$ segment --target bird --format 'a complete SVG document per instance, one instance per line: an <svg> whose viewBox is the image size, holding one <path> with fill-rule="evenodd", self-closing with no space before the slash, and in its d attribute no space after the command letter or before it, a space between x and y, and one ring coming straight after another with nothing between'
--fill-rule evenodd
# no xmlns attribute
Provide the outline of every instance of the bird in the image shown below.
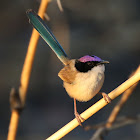
<svg viewBox="0 0 140 140"><path fill-rule="evenodd" d="M102 60L102 59L94 55L86 55L76 59L70 59L67 55L62 47L56 39L55 37L43 19L35 13L32 9L28 9L26 12L30 24L38 31L40 35L44 40L50 47L54 52L63 64L64 66L57 75L63 80L63 85L66 91L71 98L73 98L74 102L74 114L80 126L82 126L82 122L86 120L80 116L77 110L76 100L77 101L82 102L86 102L92 99L100 90L104 82L105 63L106 64L110 63L109 62L109 61ZM107 94L103 92L102 95L106 102L109 103L111 102L111 98Z"/></svg>

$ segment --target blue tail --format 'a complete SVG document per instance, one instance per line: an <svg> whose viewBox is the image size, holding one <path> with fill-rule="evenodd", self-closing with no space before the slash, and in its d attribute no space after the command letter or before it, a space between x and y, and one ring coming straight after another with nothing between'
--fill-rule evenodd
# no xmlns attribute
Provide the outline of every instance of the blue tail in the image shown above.
<svg viewBox="0 0 140 140"><path fill-rule="evenodd" d="M26 12L29 19L29 21L33 26L39 33L40 35L51 48L55 53L57 56L61 61L62 62L65 64L67 63L68 59L66 54L62 47L56 39L55 37L50 30L43 20L32 10L27 10L27 12Z"/></svg>

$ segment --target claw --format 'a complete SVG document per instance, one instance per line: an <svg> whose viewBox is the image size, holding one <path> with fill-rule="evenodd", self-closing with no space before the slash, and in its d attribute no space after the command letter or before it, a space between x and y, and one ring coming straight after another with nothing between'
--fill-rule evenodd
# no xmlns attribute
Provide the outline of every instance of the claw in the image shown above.
<svg viewBox="0 0 140 140"><path fill-rule="evenodd" d="M80 116L78 112L75 112L75 116L80 126L82 126L82 121L85 121L85 119Z"/></svg>
<svg viewBox="0 0 140 140"><path fill-rule="evenodd" d="M109 95L103 92L102 95L106 103L111 103L111 98L108 96Z"/></svg>

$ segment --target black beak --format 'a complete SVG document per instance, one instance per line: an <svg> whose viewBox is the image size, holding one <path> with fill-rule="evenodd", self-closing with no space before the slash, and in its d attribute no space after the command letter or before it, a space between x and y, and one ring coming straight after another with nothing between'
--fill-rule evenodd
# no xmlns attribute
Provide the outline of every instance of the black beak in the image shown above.
<svg viewBox="0 0 140 140"><path fill-rule="evenodd" d="M102 60L98 63L103 64L108 64L109 62L110 61Z"/></svg>

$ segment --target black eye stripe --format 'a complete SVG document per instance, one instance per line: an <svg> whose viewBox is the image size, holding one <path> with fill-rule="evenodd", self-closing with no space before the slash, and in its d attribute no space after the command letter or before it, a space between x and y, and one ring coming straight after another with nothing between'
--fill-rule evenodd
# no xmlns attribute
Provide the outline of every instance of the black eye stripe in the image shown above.
<svg viewBox="0 0 140 140"><path fill-rule="evenodd" d="M99 62L97 61L90 61L83 63L85 62L81 62L77 60L76 59L75 65L76 69L81 72L87 72L93 68L93 67L98 65Z"/></svg>

